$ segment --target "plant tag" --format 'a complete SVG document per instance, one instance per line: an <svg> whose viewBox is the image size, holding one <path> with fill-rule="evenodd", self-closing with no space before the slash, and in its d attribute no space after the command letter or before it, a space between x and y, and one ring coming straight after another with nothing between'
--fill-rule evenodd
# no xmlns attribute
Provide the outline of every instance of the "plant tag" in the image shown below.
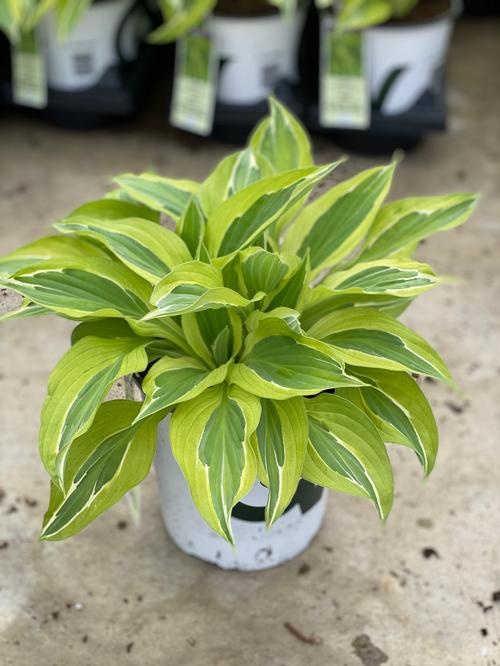
<svg viewBox="0 0 500 666"><path fill-rule="evenodd" d="M177 48L173 95L170 116L170 123L174 126L202 136L207 136L212 132L215 106L217 79L217 70L214 44L210 38L199 31L195 31L178 42Z"/></svg>
<svg viewBox="0 0 500 666"><path fill-rule="evenodd" d="M12 47L12 87L13 101L18 105L41 109L47 107L48 97L48 89L44 57L41 51L38 37L35 30L22 34L19 43Z"/></svg>
<svg viewBox="0 0 500 666"><path fill-rule="evenodd" d="M335 21L334 16L323 16L321 23L321 43L319 121L322 127L366 129L370 124L370 102L369 89L363 65L363 31L335 31Z"/></svg>

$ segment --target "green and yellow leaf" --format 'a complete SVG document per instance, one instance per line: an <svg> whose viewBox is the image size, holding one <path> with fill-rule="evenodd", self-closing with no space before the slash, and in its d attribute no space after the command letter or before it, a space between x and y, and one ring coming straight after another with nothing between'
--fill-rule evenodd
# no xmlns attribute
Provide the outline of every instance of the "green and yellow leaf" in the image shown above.
<svg viewBox="0 0 500 666"><path fill-rule="evenodd" d="M270 107L270 115L262 121L252 135L249 145L255 152L264 156L272 166L274 173L280 173L294 169L308 167L313 164L310 141L306 131L296 118L281 104L273 96L269 99Z"/></svg>
<svg viewBox="0 0 500 666"><path fill-rule="evenodd" d="M59 236L48 236L28 244L16 250L0 259L0 277L8 277L25 268L44 261L56 261L69 259L73 257L82 259L89 258L109 258L104 249L86 240Z"/></svg>
<svg viewBox="0 0 500 666"><path fill-rule="evenodd" d="M154 210L165 214L177 221L184 213L193 194L197 193L199 189L199 184L190 180L179 180L161 177L151 173L145 173L138 175L126 173L114 179L117 183L133 201L144 205Z"/></svg>
<svg viewBox="0 0 500 666"><path fill-rule="evenodd" d="M150 469L156 447L156 431L158 419L148 419L136 425L131 425L139 410L140 403L122 400L101 404L91 428L72 443L64 464L64 485L62 489L52 482L49 508L45 516L41 540L60 540L77 534L93 520L113 505L146 477Z"/></svg>
<svg viewBox="0 0 500 666"><path fill-rule="evenodd" d="M349 308L326 316L313 325L309 332L311 336L327 342L344 362L350 365L421 373L441 380L453 386L453 381L444 362L435 350L422 338L399 321L377 310L365 308Z"/></svg>
<svg viewBox="0 0 500 666"><path fill-rule="evenodd" d="M32 301L57 313L74 318L99 317L119 317L141 319L149 310L148 304L152 286L131 271L117 262L106 259L76 257L72 259L53 260L29 266L15 273L7 282L9 287Z"/></svg>
<svg viewBox="0 0 500 666"><path fill-rule="evenodd" d="M288 506L296 491L301 475L307 448L308 434L308 422L303 398L292 398L288 400L273 401L269 400L261 400L261 417L254 435L255 446L259 475L269 489L269 494L265 513L267 526L272 525L281 515Z"/></svg>
<svg viewBox="0 0 500 666"><path fill-rule="evenodd" d="M382 519L386 518L391 509L393 497L393 482L391 465L383 442L375 426L363 411L347 400L338 396L324 394L306 401L306 407L309 419L309 446L303 469L303 477L313 483L339 491L354 495L367 497L373 501Z"/></svg>
<svg viewBox="0 0 500 666"><path fill-rule="evenodd" d="M335 292L359 294L385 294L393 296L414 297L428 290L437 285L438 281L430 266L422 263L387 259L381 259L376 261L356 263L352 268L342 271L334 272L327 277L321 284Z"/></svg>
<svg viewBox="0 0 500 666"><path fill-rule="evenodd" d="M146 350L149 340L138 337L106 339L88 336L79 340L68 350L57 364L49 377L48 392L42 411L39 441L40 455L47 470L53 478L61 478L65 454L70 443L89 428L99 406L116 380L126 375L142 371L149 365Z"/></svg>
<svg viewBox="0 0 500 666"><path fill-rule="evenodd" d="M236 503L248 493L256 479L256 468L255 457L249 441L260 420L260 403L256 397L237 388L221 384L204 392L196 399L183 403L176 408L171 420L171 443L174 456L182 470L190 489L193 500L200 513L209 525L228 542L233 543L233 538L230 519L232 510Z"/></svg>
<svg viewBox="0 0 500 666"><path fill-rule="evenodd" d="M233 365L229 373L230 381L260 397L281 400L296 396L313 395L324 390L340 386L354 386L363 383L345 373L343 364L330 346L291 330L283 320L261 320L258 327L247 336L245 351L240 362Z"/></svg>
<svg viewBox="0 0 500 666"><path fill-rule="evenodd" d="M266 230L277 218L288 210L303 196L311 191L313 187L330 173L336 165L327 165L323 167L307 167L264 178L244 188L220 204L208 217L206 229L206 243L211 256L224 256L248 246Z"/></svg>
<svg viewBox="0 0 500 666"><path fill-rule="evenodd" d="M144 379L142 386L146 398L137 420L140 420L157 412L196 398L207 389L223 382L226 377L229 364L227 363L211 370L201 360L186 357L174 358L166 356L156 362L149 371Z"/></svg>
<svg viewBox="0 0 500 666"><path fill-rule="evenodd" d="M466 193L443 196L410 198L396 201L388 204L382 208L378 214L368 235L366 246L359 257L359 261L371 261L386 257L405 253L409 245L413 249L414 244L435 233L453 228L462 224L470 217L477 203L477 195Z"/></svg>
<svg viewBox="0 0 500 666"><path fill-rule="evenodd" d="M433 469L438 448L438 431L432 410L425 396L415 381L406 373L388 371L371 368L353 368L353 373L360 377L368 385L358 389L339 389L339 395L352 400L353 396L377 427L384 441L408 446L414 450L427 476Z"/></svg>
<svg viewBox="0 0 500 666"><path fill-rule="evenodd" d="M365 171L346 181L332 188L319 198L304 208L287 229L283 246L284 250L304 257L309 250L312 271L316 274L324 267L334 265L348 256L360 243L368 231L391 186L395 163L385 167L378 167Z"/></svg>
<svg viewBox="0 0 500 666"><path fill-rule="evenodd" d="M146 315L145 320L149 320L160 317L173 316L210 309L234 307L245 307L255 300L261 299L265 294L257 294L251 299L245 298L235 290L224 287L222 272L216 266L194 261L177 266L162 280L157 284L151 297L151 303L157 307Z"/></svg>
<svg viewBox="0 0 500 666"><path fill-rule="evenodd" d="M55 225L57 229L63 233L69 233L90 238L101 243L130 269L154 285L162 278L175 266L192 260L191 253L182 239L172 231L160 225L148 220L137 218L95 221L89 220L84 216L73 216Z"/></svg>

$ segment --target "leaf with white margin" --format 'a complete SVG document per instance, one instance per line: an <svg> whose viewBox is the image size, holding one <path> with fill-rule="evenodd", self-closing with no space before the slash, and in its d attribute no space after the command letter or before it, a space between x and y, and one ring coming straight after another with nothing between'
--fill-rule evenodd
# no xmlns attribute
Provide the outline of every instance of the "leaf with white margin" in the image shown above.
<svg viewBox="0 0 500 666"><path fill-rule="evenodd" d="M354 307L374 308L394 317L398 316L413 302L413 298L406 298L384 294L351 294L337 293L321 285L307 290L301 320L304 330L308 330L317 322L327 315L339 310Z"/></svg>
<svg viewBox="0 0 500 666"><path fill-rule="evenodd" d="M222 332L229 329L230 336L227 342L229 346L228 351L229 356L224 361L228 361L230 356L234 357L241 349L243 338L243 322L236 310L222 308L220 309L209 309L193 313L186 314L181 316L182 329L187 341L195 353L211 368L221 364L215 358L216 346L220 354L221 336Z"/></svg>
<svg viewBox="0 0 500 666"><path fill-rule="evenodd" d="M151 303L157 308L147 314L144 319L147 321L155 318L179 315L210 309L233 307L245 307L254 301L263 298L263 293L257 294L251 299L247 299L235 291L224 286L222 272L217 267L196 261L178 265L162 280L156 286L151 297Z"/></svg>
<svg viewBox="0 0 500 666"><path fill-rule="evenodd" d="M279 518L288 506L296 491L301 475L307 448L308 434L308 422L303 398L292 398L283 401L261 400L261 417L253 438L255 445L259 475L269 489L269 494L265 512L266 523L269 527Z"/></svg>
<svg viewBox="0 0 500 666"><path fill-rule="evenodd" d="M152 173L134 174L127 173L113 179L132 200L169 216L176 221L183 215L191 199L192 195L197 193L200 185L194 181L165 178Z"/></svg>
<svg viewBox="0 0 500 666"><path fill-rule="evenodd" d="M477 203L477 195L469 193L462 193L443 196L409 198L395 201L384 206L377 215L367 237L366 245L358 259L360 261L371 261L404 252L406 248L435 233L447 230L463 224L471 215Z"/></svg>
<svg viewBox="0 0 500 666"><path fill-rule="evenodd" d="M208 217L206 228L206 243L211 256L226 256L249 245L256 239L281 215L285 213L302 197L310 191L335 168L336 164L323 166L302 168L265 178L246 187L221 203Z"/></svg>
<svg viewBox="0 0 500 666"><path fill-rule="evenodd" d="M294 169L311 166L313 162L310 142L307 132L297 119L291 114L285 106L278 102L276 98L270 96L269 100L270 108L270 115L261 122L251 136L249 144L257 153L264 155L272 166L275 174Z"/></svg>
<svg viewBox="0 0 500 666"><path fill-rule="evenodd" d="M136 425L131 425L140 407L140 403L124 400L114 400L101 405L89 430L73 442L66 457L64 467L64 484L62 489L52 482L49 508L45 516L41 536L41 540L60 540L77 534L93 520L113 505L147 476L153 460L156 447L156 436L157 422L162 415L148 419Z"/></svg>
<svg viewBox="0 0 500 666"><path fill-rule="evenodd" d="M303 478L313 483L338 491L369 498L374 502L381 518L385 519L390 512L393 498L393 481L391 465L383 442L375 426L364 412L351 402L336 395L323 394L305 402L309 420L309 444L303 470Z"/></svg>
<svg viewBox="0 0 500 666"><path fill-rule="evenodd" d="M394 296L413 297L430 289L438 284L438 279L433 272L430 266L422 263L387 259L381 259L376 261L356 263L353 267L344 271L335 271L323 280L321 284L335 292L350 293L381 294L388 294Z"/></svg>
<svg viewBox="0 0 500 666"><path fill-rule="evenodd" d="M187 246L193 257L197 256L201 243L203 243L205 231L205 217L201 209L197 199L193 197L191 200L178 224L177 233Z"/></svg>
<svg viewBox="0 0 500 666"><path fill-rule="evenodd" d="M427 475L433 470L438 448L438 430L432 410L424 394L412 377L405 373L368 368L352 368L352 372L361 378L368 385L358 389L339 389L338 394L348 399L355 395L360 405L377 427L384 441L407 446L414 450Z"/></svg>
<svg viewBox="0 0 500 666"><path fill-rule="evenodd" d="M56 312L73 318L104 317L142 318L149 309L148 304L152 286L120 263L105 259L76 257L71 259L49 261L22 269L6 281L9 287L34 302Z"/></svg>
<svg viewBox="0 0 500 666"><path fill-rule="evenodd" d="M368 231L390 188L395 167L394 163L388 166L375 168L362 172L354 177L335 186L303 209L287 229L283 245L284 250L304 257L309 250L312 269L316 275L324 267L334 265L346 257L357 247Z"/></svg>
<svg viewBox="0 0 500 666"><path fill-rule="evenodd" d="M92 221L83 216L74 216L55 224L56 228L63 233L68 233L90 238L101 243L130 269L154 285L162 278L175 266L192 260L191 253L182 239L172 231L151 221L138 218L134 218L106 221Z"/></svg>
<svg viewBox="0 0 500 666"><path fill-rule="evenodd" d="M164 357L157 361L148 372L142 383L142 389L146 396L143 406L137 418L138 421L157 412L189 400L196 398L207 389L223 382L226 378L229 362L214 369L210 369L199 359L184 357L176 358Z"/></svg>
<svg viewBox="0 0 500 666"><path fill-rule="evenodd" d="M292 331L284 321L277 319L263 319L255 330L248 334L245 343L245 350L240 361L232 366L229 375L230 381L260 397L281 400L296 396L312 395L327 389L342 386L351 386L362 385L361 381L348 375L342 362L331 347L311 338Z"/></svg>
<svg viewBox="0 0 500 666"><path fill-rule="evenodd" d="M146 348L150 340L138 337L103 339L91 336L87 336L75 343L59 361L50 375L48 383L48 394L42 409L39 442L40 455L46 469L53 478L60 474L64 463L64 456L70 443L89 428L99 406L116 380L126 375L144 371L148 364Z"/></svg>
<svg viewBox="0 0 500 666"><path fill-rule="evenodd" d="M309 329L308 334L331 345L339 357L346 363L351 365L421 373L441 380L454 387L449 370L439 355L424 339L400 322L377 310L366 308L349 308L332 313L321 319Z"/></svg>
<svg viewBox="0 0 500 666"><path fill-rule="evenodd" d="M82 259L87 258L108 258L107 253L99 246L85 240L60 236L48 236L37 240L22 247L0 258L0 277L8 277L25 268L44 261L56 261L60 259L64 260L74 257Z"/></svg>
<svg viewBox="0 0 500 666"><path fill-rule="evenodd" d="M188 483L194 503L205 520L214 530L230 543L234 543L230 519L233 506L249 492L256 478L256 468L255 457L249 441L260 420L260 403L257 398L236 387L228 387L225 383L204 391L198 398L179 405L172 414L170 431L172 451Z"/></svg>

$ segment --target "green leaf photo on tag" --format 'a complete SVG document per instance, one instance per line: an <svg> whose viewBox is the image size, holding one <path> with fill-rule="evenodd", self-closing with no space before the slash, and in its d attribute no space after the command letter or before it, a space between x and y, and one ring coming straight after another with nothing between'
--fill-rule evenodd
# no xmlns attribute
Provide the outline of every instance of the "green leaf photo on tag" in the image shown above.
<svg viewBox="0 0 500 666"><path fill-rule="evenodd" d="M12 89L13 99L16 104L37 109L42 109L46 107L48 102L48 89L45 60L37 33L33 30L29 32L23 32L19 40L12 48Z"/></svg>
<svg viewBox="0 0 500 666"><path fill-rule="evenodd" d="M217 81L217 70L214 46L210 38L197 32L183 37L177 44L176 61L173 94L170 113L170 123L174 126L204 136L210 135L212 129L215 106L215 100Z"/></svg>
<svg viewBox="0 0 500 666"><path fill-rule="evenodd" d="M340 128L363 129L370 125L370 98L364 64L364 33L360 31L338 31L335 26L335 19L328 15L323 15L321 19L320 48L320 97L319 118L321 126L331 128Z"/></svg>

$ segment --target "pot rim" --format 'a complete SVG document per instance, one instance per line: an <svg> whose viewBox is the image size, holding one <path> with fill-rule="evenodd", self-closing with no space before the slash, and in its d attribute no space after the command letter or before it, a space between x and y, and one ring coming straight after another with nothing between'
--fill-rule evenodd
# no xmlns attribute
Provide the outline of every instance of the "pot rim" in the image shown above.
<svg viewBox="0 0 500 666"><path fill-rule="evenodd" d="M413 27L418 27L425 26L439 22L449 18L452 22L459 16L463 8L463 0L449 0L449 6L448 10L442 12L433 17L426 19L414 20L407 23L403 21L399 22L395 21L391 21L366 29L368 30L385 29L383 28L394 29L410 29Z"/></svg>

